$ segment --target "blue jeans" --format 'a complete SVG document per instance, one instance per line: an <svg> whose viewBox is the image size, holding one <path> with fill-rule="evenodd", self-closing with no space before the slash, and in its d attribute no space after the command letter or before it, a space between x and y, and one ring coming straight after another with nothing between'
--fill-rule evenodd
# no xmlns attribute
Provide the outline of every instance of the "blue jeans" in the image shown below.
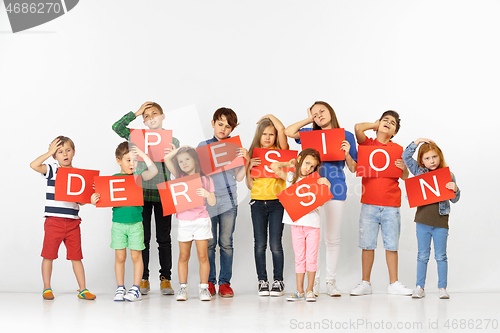
<svg viewBox="0 0 500 333"><path fill-rule="evenodd" d="M425 284L427 269L427 265L429 260L431 247L431 239L433 239L435 256L435 259L437 263L438 281L438 288L447 288L447 274L448 268L446 251L447 247L448 229L444 228L433 227L419 223L416 223L416 232L418 245L417 268L417 278L416 285L424 288Z"/></svg>
<svg viewBox="0 0 500 333"><path fill-rule="evenodd" d="M215 259L215 249L217 244L219 245L220 259L220 264L219 285L228 283L229 285L232 275L233 253L233 234L235 229L235 225L237 213L237 205L229 207L223 204L219 206L217 203L215 207L210 207L209 212L211 217L213 238L208 241L208 253L210 268L209 281L215 285L217 281ZM218 210L218 214L213 214L214 210Z"/></svg>
<svg viewBox="0 0 500 333"><path fill-rule="evenodd" d="M274 280L283 281L284 256L282 244L282 236L284 226L282 222L284 211L282 204L277 200L250 200L251 209L251 213L254 235L254 253L258 280L268 281L266 266L266 255L268 232L269 228L269 242L273 263L273 276Z"/></svg>

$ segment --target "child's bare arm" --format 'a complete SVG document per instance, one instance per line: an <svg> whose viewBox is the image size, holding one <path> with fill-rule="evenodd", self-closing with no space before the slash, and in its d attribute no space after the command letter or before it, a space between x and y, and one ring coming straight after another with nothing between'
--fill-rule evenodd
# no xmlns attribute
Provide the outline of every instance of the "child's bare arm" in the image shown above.
<svg viewBox="0 0 500 333"><path fill-rule="evenodd" d="M287 177L287 173L282 170L282 168L293 167L297 164L295 159L291 159L290 161L286 162L275 162L271 163L270 167L275 174L280 178L286 181Z"/></svg>
<svg viewBox="0 0 500 333"><path fill-rule="evenodd" d="M247 162L246 171L246 184L248 189L251 190L252 190L253 184L253 180L254 180L251 176L251 169L255 166L259 166L261 163L260 158L253 158L249 161Z"/></svg>
<svg viewBox="0 0 500 333"><path fill-rule="evenodd" d="M279 148L284 150L289 148L288 141L287 142L288 137L285 133L285 128L281 121L273 115L269 114L264 116L256 123L260 122L261 119L265 118L269 118L273 124L277 131L277 138L280 145L280 147Z"/></svg>
<svg viewBox="0 0 500 333"><path fill-rule="evenodd" d="M158 172L158 170L156 166L150 158L141 150L136 146L133 146L131 150L131 151L139 156L143 159L146 164L148 168L148 170L146 170L141 174L142 178L146 181L152 179Z"/></svg>
<svg viewBox="0 0 500 333"><path fill-rule="evenodd" d="M237 170L235 175L236 181L240 182L245 178L247 169L246 167L250 158L249 154L246 148L238 148L238 151L237 156L240 157L244 157L245 159L245 166L243 166L238 169Z"/></svg>
<svg viewBox="0 0 500 333"><path fill-rule="evenodd" d="M285 135L291 138L295 139L299 139L300 137L299 130L303 127L313 122L313 117L311 113L311 109L309 107L307 110L308 116L307 118L303 120L293 124L289 126L285 129Z"/></svg>
<svg viewBox="0 0 500 333"><path fill-rule="evenodd" d="M331 184L327 178L323 177L322 177L318 179L317 183L321 185L326 185L330 190Z"/></svg>
<svg viewBox="0 0 500 333"><path fill-rule="evenodd" d="M174 175L175 175L175 165L173 161L172 162L173 157L177 154L177 151L181 148L174 148L176 147L172 144L171 143L172 149L168 150L170 149L166 148L165 151L169 150L164 157L164 162L167 167L168 170Z"/></svg>
<svg viewBox="0 0 500 333"><path fill-rule="evenodd" d="M364 123L359 123L355 125L355 133L356 139L358 143L359 144L363 143L366 139L367 138L364 132L371 129L372 130L376 131L378 128L380 120L375 121L377 122L372 123L368 122Z"/></svg>
<svg viewBox="0 0 500 333"><path fill-rule="evenodd" d="M211 206L214 206L216 202L216 198L214 193L212 192L208 192L206 189L202 188L198 188L196 191L197 195L203 197L207 199L207 204Z"/></svg>
<svg viewBox="0 0 500 333"><path fill-rule="evenodd" d="M42 164L44 162L50 157L56 153L58 148L62 145L60 139L55 138L57 139L53 140L49 146L48 151L44 154L41 155L32 162L30 163L30 167L34 170L42 174L46 174L47 173L47 169L46 165Z"/></svg>
<svg viewBox="0 0 500 333"><path fill-rule="evenodd" d="M95 206L97 202L98 202L100 198L100 194L98 193L93 193L91 197L91 204Z"/></svg>

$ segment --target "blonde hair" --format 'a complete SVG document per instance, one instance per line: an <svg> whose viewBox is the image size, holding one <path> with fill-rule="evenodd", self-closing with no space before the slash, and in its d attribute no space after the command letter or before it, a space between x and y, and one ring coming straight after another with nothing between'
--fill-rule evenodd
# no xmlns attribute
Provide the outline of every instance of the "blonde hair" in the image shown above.
<svg viewBox="0 0 500 333"><path fill-rule="evenodd" d="M264 131L267 127L271 126L274 128L275 132L275 139L274 146L278 147L277 148L277 149L281 149L278 137L278 132L272 121L268 118L264 118L259 121L259 122L257 126L253 140L251 145L249 149L249 154L251 158L252 156L254 147L255 148L259 148L261 147L260 142L262 135Z"/></svg>

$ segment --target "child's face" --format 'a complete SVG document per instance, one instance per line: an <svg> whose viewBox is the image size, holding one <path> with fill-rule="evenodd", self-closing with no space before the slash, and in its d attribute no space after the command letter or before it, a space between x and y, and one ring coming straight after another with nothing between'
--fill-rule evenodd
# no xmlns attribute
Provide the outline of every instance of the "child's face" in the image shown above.
<svg viewBox="0 0 500 333"><path fill-rule="evenodd" d="M54 155L54 157L61 167L72 167L72 160L74 156L75 152L75 151L71 146L69 142L65 142L62 146L60 146Z"/></svg>
<svg viewBox="0 0 500 333"><path fill-rule="evenodd" d="M300 173L302 177L305 177L312 173L314 171L318 164L318 162L315 158L310 155L307 155L304 159L304 160L301 166Z"/></svg>
<svg viewBox="0 0 500 333"><path fill-rule="evenodd" d="M396 133L396 124L397 126L396 120L393 116L387 115L380 120L379 127L377 132L386 134L390 137L394 136Z"/></svg>
<svg viewBox="0 0 500 333"><path fill-rule="evenodd" d="M212 119L212 126L214 129L214 136L219 140L223 140L227 138L229 136L233 129L228 123L226 118L223 114L218 120L214 122Z"/></svg>
<svg viewBox="0 0 500 333"><path fill-rule="evenodd" d="M328 127L331 125L331 116L329 111L324 105L320 104L317 104L312 107L311 112L312 115L315 123L321 128Z"/></svg>
<svg viewBox="0 0 500 333"><path fill-rule="evenodd" d="M260 146L263 148L268 149L275 145L276 135L276 131L274 127L272 126L267 126L262 133L260 141Z"/></svg>
<svg viewBox="0 0 500 333"><path fill-rule="evenodd" d="M144 124L150 129L162 129L162 122L165 118L165 115L160 113L160 111L155 107L150 107L144 111L143 116Z"/></svg>
<svg viewBox="0 0 500 333"><path fill-rule="evenodd" d="M129 153L125 154L121 159L116 159L121 168L121 173L132 174L135 170L137 166L137 155L134 154L129 152Z"/></svg>
<svg viewBox="0 0 500 333"><path fill-rule="evenodd" d="M194 159L187 153L185 152L178 155L177 156L177 161L180 168L183 172L189 175L190 175L195 173L195 163Z"/></svg>
<svg viewBox="0 0 500 333"><path fill-rule="evenodd" d="M438 154L435 150L430 150L422 155L422 163L427 169L432 170L430 171L435 170L439 167L440 163L440 158Z"/></svg>

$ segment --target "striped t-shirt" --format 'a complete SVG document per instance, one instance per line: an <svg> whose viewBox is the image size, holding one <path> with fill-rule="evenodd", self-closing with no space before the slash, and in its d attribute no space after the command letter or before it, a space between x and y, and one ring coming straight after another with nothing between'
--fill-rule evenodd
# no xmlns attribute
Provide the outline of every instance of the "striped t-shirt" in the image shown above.
<svg viewBox="0 0 500 333"><path fill-rule="evenodd" d="M79 219L78 213L79 211L79 206L77 203L61 201L54 201L55 191L55 183L57 171L59 167L57 163L52 164L46 164L47 169L47 173L45 175L41 175L47 179L46 202L44 216L52 216L66 218Z"/></svg>

